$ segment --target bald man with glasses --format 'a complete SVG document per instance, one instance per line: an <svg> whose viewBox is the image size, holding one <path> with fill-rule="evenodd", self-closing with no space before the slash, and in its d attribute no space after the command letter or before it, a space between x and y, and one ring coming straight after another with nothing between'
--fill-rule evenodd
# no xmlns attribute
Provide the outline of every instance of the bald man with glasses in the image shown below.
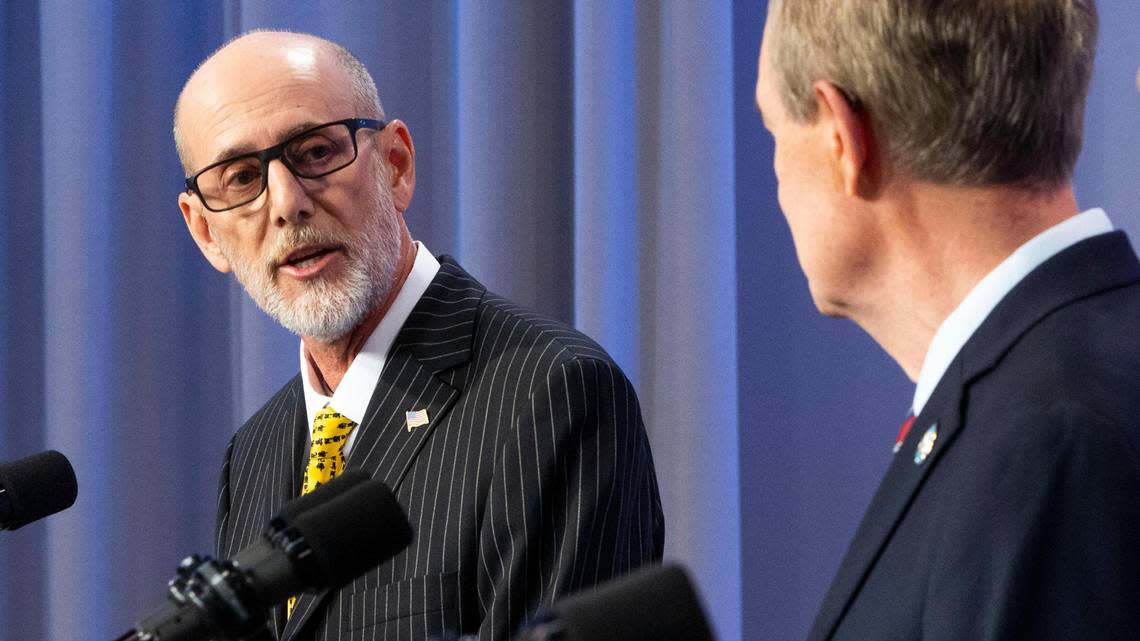
<svg viewBox="0 0 1140 641"><path fill-rule="evenodd" d="M299 596L274 608L264 637L285 640L365 639L424 640L447 633L475 634L481 641L506 640L541 607L566 594L662 558L663 521L654 468L634 389L598 344L567 326L544 319L488 291L448 257L436 258L410 235L403 217L416 184L415 147L403 121L385 118L372 78L357 59L336 44L304 34L258 31L233 40L205 61L185 84L175 113L175 141L188 178L178 201L190 234L213 267L233 274L263 311L300 337L300 372L239 429L226 451L218 500L217 553L225 559L256 539L282 503L331 479L343 468L361 468L393 488L416 532L410 548L339 590Z"/></svg>

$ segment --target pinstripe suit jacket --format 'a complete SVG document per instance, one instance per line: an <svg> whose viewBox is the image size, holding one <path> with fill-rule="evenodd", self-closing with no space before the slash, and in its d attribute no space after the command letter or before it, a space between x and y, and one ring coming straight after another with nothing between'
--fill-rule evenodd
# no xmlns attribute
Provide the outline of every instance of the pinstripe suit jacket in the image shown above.
<svg viewBox="0 0 1140 641"><path fill-rule="evenodd" d="M402 553L339 590L300 595L293 616L286 622L283 607L275 607L265 638L286 640L424 640L449 630L478 635L480 641L505 640L538 607L557 597L662 558L663 521L654 468L635 393L629 381L601 348L579 332L533 314L489 292L446 256L438 273L398 335L360 427L346 467L363 469L393 488L415 530L415 541ZM226 559L256 539L282 504L298 494L308 440L302 383L299 375L288 383L234 435L227 451L220 484L217 553ZM410 432L405 428L405 411L426 408L431 422Z"/></svg>

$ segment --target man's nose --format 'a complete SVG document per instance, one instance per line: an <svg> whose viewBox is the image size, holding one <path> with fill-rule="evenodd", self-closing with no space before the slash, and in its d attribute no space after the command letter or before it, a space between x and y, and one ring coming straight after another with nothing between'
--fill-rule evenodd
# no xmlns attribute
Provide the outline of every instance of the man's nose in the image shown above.
<svg viewBox="0 0 1140 641"><path fill-rule="evenodd" d="M267 166L267 189L271 216L275 225L282 226L289 224L296 224L310 217L314 211L312 201L301 180L296 176L279 160L273 160Z"/></svg>

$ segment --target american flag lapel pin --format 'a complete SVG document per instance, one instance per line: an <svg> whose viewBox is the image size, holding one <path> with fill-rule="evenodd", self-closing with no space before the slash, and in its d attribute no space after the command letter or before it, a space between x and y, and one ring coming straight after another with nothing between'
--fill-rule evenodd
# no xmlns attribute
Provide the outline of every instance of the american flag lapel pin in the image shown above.
<svg viewBox="0 0 1140 641"><path fill-rule="evenodd" d="M429 424L429 417L426 409L406 411L406 423L407 431L410 432L414 429Z"/></svg>

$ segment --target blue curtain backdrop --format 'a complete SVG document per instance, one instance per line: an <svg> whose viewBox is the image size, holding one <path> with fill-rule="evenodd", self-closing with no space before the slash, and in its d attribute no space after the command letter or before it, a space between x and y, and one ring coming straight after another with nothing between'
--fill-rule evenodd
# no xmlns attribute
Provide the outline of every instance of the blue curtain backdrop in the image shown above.
<svg viewBox="0 0 1140 641"><path fill-rule="evenodd" d="M691 567L722 640L801 638L889 457L889 444L912 390L898 368L850 323L819 318L811 306L775 196L770 143L751 104L765 2L503 1L443 2L213 0L195 2L11 0L0 5L0 330L0 462L54 447L70 456L79 477L81 495L72 510L0 537L0 639L113 639L159 596L182 555L210 550L216 475L224 445L236 427L296 370L296 342L247 302L239 287L207 266L185 231L175 203L182 176L169 134L171 110L181 84L201 59L232 35L259 26L303 30L334 39L355 51L374 73L388 112L407 121L418 149L419 188L407 217L414 234L438 254L450 253L497 291L584 329L607 347L638 387L656 458L668 523L667 556ZM1140 7L1131 0L1101 1L1102 41L1077 180L1081 203L1105 206L1118 225L1140 235L1140 100L1134 82L1140 58Z"/></svg>

